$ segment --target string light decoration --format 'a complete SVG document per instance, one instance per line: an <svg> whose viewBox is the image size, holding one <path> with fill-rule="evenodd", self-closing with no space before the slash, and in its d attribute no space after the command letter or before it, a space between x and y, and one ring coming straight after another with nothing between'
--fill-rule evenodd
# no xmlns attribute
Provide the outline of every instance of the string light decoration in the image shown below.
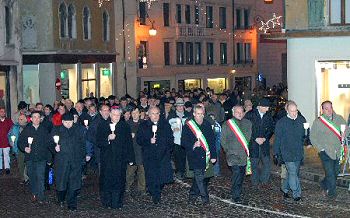
<svg viewBox="0 0 350 218"><path fill-rule="evenodd" d="M274 14L273 12L273 17L267 21L266 22L262 21L261 22L261 28L260 26L259 30L264 32L266 34L269 29L273 29L277 26L281 26L280 18L281 20L282 16L276 16L275 12Z"/></svg>
<svg viewBox="0 0 350 218"><path fill-rule="evenodd" d="M98 0L98 6L101 7L102 7L103 3L105 2L109 2L112 0Z"/></svg>
<svg viewBox="0 0 350 218"><path fill-rule="evenodd" d="M153 3L157 1L158 0L140 0L140 2L146 2L148 6L149 10L152 4Z"/></svg>

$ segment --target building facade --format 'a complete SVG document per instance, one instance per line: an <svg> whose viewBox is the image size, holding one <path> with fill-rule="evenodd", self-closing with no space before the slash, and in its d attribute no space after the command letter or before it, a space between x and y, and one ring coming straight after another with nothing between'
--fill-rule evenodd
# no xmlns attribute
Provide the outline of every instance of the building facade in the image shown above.
<svg viewBox="0 0 350 218"><path fill-rule="evenodd" d="M286 0L286 29L288 48L288 76L289 98L295 100L298 104L301 111L309 122L313 121L321 112L320 104L326 100L331 100L335 111L343 116L347 119L350 109L350 57L349 53L350 45L350 5L348 0Z"/></svg>
<svg viewBox="0 0 350 218"><path fill-rule="evenodd" d="M158 0L148 7L147 2L139 1L118 1L116 11L121 11L124 2L124 20L121 12L118 16L120 23L116 22L117 50L119 54L117 60L118 72L126 71L125 76L119 73L121 93L126 87L122 85L127 83L127 92L133 96L137 95L137 90L158 88L163 89L172 89L181 90L210 87L219 92L232 87L233 52L232 0L214 1L192 1L178 0L174 1L164 0ZM155 36L150 36L149 31L153 26L157 32ZM123 23L125 30L123 35Z"/></svg>
<svg viewBox="0 0 350 218"><path fill-rule="evenodd" d="M7 110L8 115L15 111L17 107L17 99L21 97L20 86L18 86L18 81L21 80L21 75L16 72L20 72L21 59L20 50L20 36L19 31L20 27L18 22L19 18L18 1L14 0L8 0L4 1L0 1L0 106L4 106Z"/></svg>
<svg viewBox="0 0 350 218"><path fill-rule="evenodd" d="M71 98L75 103L78 99L90 96L109 96L115 92L115 62L116 58L114 34L115 33L114 24L114 6L113 2L105 2L100 8L97 0L86 0L82 1L72 0L54 0L50 1L32 0L19 0L21 31L21 41L23 65L22 67L23 81L23 100L29 103L43 102L45 104L51 104L56 100L62 98Z"/></svg>

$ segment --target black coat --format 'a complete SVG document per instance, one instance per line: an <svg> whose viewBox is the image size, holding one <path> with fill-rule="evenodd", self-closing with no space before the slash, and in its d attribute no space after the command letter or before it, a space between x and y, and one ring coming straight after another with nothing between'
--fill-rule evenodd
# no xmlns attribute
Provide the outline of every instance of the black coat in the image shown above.
<svg viewBox="0 0 350 218"><path fill-rule="evenodd" d="M251 158L259 158L260 154L259 149L260 148L263 156L270 156L270 138L272 137L274 130L274 122L270 112L268 112L264 114L264 115L261 119L258 109L253 109L246 114L244 118L249 119L252 123L252 132L249 149ZM261 145L258 144L255 140L260 137L262 138L266 138L266 141Z"/></svg>
<svg viewBox="0 0 350 218"><path fill-rule="evenodd" d="M171 155L172 147L174 139L172 130L169 123L162 119L157 123L156 144L151 144L151 138L153 137L152 128L153 123L149 120L141 123L138 130L137 135L137 143L142 146L143 157L145 173L146 180L147 184L164 184L173 182L173 172L171 164Z"/></svg>
<svg viewBox="0 0 350 218"><path fill-rule="evenodd" d="M181 140L181 144L186 150L188 160L189 168L189 169L193 170L194 169L205 169L206 167L206 154L203 148L202 147L198 147L194 149L193 148L194 145L197 140L197 138L193 133L189 127L187 123L189 121L187 121L183 128L182 133ZM200 129L201 130L203 135L206 139L209 145L210 157L210 159L216 159L217 157L216 149L215 144L215 139L214 132L211 125L208 121L204 119L202 124L201 125L197 124Z"/></svg>
<svg viewBox="0 0 350 218"><path fill-rule="evenodd" d="M93 149L93 155L95 159L96 163L100 163L100 148L97 144L96 136L97 132L97 129L99 125L102 121L105 121L103 117L99 114L97 114L94 119L90 122L89 121L89 126L87 132L87 143L93 144L92 145Z"/></svg>
<svg viewBox="0 0 350 218"><path fill-rule="evenodd" d="M128 162L129 163L134 163L134 154L131 134L129 126L125 122L121 120L116 124L115 131L116 136L115 140L108 141L108 137L111 133L110 126L111 120L110 119L106 120L102 120L98 126L97 130L96 141L101 150L100 157L101 161L100 182L100 191L121 191L125 190L126 172Z"/></svg>
<svg viewBox="0 0 350 218"><path fill-rule="evenodd" d="M49 148L50 144L50 136L47 129L44 125L40 124L38 128L36 130L31 123L24 128L19 137L18 142L18 146L21 151L25 153L25 161L35 161L33 162L42 161L48 161L49 154L50 152ZM33 142L31 146L31 153L27 154L25 151L25 147L29 147L28 141L28 137L32 137L33 138Z"/></svg>
<svg viewBox="0 0 350 218"><path fill-rule="evenodd" d="M137 165L141 165L143 164L142 151L142 147L137 143L136 138L136 134L138 129L141 122L143 122L144 121L140 120L137 122L135 122L131 119L127 121L128 126L129 125L131 132L131 133L135 134L135 137L131 140L133 140L133 146L135 157L135 164Z"/></svg>
<svg viewBox="0 0 350 218"><path fill-rule="evenodd" d="M63 126L56 127L52 130L50 139L52 140L51 142L54 151L55 145L52 137L56 135L60 136L58 144L60 145L60 151L55 153L54 160L54 173L55 177L56 187L58 191L63 191L67 189L67 183L69 183L71 189L76 190L81 188L81 174L82 164L86 155L85 140L80 127L78 124L75 124L69 129Z"/></svg>

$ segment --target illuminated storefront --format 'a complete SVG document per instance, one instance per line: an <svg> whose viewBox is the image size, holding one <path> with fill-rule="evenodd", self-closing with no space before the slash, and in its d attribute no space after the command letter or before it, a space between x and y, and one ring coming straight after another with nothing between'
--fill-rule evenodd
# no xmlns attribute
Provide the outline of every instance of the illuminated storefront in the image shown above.
<svg viewBox="0 0 350 218"><path fill-rule="evenodd" d="M212 89L216 93L221 93L225 90L227 86L226 85L226 79L224 78L214 78L212 79L208 79L208 87Z"/></svg>

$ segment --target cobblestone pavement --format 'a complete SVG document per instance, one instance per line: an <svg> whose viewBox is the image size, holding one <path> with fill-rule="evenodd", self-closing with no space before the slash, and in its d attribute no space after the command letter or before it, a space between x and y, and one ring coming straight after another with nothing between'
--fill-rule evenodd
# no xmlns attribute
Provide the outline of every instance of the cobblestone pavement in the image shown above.
<svg viewBox="0 0 350 218"><path fill-rule="evenodd" d="M19 185L19 181L16 175L0 175L0 182L1 191L0 196L0 211L1 217L296 217L300 216L315 217L349 217L350 209L348 206L350 202L350 195L346 189L338 188L339 195L336 201L328 201L323 197L321 189L317 183L302 181L303 198L301 202L296 203L292 200L284 200L279 190L280 180L277 173L272 174L272 181L269 188L265 189L251 189L249 179L246 178L244 185L243 205L237 205L230 202L230 171L224 170L225 176L211 179L209 190L211 204L206 207L201 206L200 203L193 205L187 204L189 185L192 180L187 180L169 185L164 188L162 196L162 203L158 206L153 204L149 196L137 196L133 193L126 196L123 210L113 210L105 209L100 206L98 192L98 178L93 174L88 176L81 191L78 202L78 211L74 212L67 211L67 208L61 208L56 204L55 191L47 191L49 202L42 204L31 202L28 186Z"/></svg>

